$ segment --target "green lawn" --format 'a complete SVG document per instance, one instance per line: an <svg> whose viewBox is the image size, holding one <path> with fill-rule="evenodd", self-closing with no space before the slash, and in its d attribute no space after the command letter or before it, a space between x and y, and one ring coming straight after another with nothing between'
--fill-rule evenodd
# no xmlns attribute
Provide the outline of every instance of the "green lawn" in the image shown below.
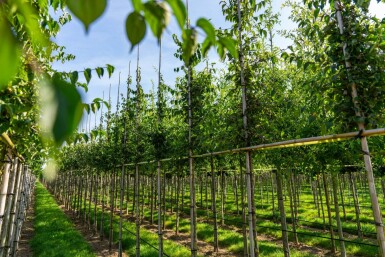
<svg viewBox="0 0 385 257"><path fill-rule="evenodd" d="M90 257L95 255L92 251L90 246L76 229L70 220L59 207L52 196L41 183L37 182L36 186L35 215L36 215L34 221L35 234L30 244L34 255L40 257L71 257L75 256L82 257Z"/></svg>

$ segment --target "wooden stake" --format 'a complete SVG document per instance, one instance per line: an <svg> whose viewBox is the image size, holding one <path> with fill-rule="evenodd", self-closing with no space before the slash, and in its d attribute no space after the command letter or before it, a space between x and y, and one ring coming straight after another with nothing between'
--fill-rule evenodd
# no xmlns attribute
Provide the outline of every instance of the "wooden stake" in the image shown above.
<svg viewBox="0 0 385 257"><path fill-rule="evenodd" d="M361 138L361 148L364 155L365 168L366 170L369 188L371 203L377 235L377 239L379 247L379 252L380 256L385 257L385 242L384 225L382 220L382 216L379 205L375 184L371 159L367 139L364 135ZM361 109L357 100L358 96L357 90L355 82L351 82L351 94L355 109L356 115L358 118L362 118L363 116ZM338 0L333 3L336 10L336 12L339 30L341 35L344 33L344 27L341 10L342 3ZM345 65L348 73L352 66L348 58L348 55L346 50L347 46L346 41L343 46L343 53L345 60ZM358 127L361 131L365 131L365 126L363 122L358 122Z"/></svg>

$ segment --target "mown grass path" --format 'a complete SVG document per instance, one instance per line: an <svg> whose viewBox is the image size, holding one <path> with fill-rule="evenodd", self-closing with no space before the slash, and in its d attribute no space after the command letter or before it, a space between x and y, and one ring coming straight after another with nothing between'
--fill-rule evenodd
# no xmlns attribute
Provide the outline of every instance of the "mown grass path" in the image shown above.
<svg viewBox="0 0 385 257"><path fill-rule="evenodd" d="M52 196L41 183L37 182L35 192L35 217L34 222L35 234L31 242L31 246L34 256L43 257L75 257L92 257L96 256L92 251L91 247L76 229L70 220L59 207Z"/></svg>

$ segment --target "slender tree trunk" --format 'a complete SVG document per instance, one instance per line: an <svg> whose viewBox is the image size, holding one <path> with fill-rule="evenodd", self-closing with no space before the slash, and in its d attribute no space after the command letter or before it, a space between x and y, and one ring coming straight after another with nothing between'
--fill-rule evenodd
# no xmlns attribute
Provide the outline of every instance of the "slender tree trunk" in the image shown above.
<svg viewBox="0 0 385 257"><path fill-rule="evenodd" d="M381 178L382 194L383 192L384 205L385 203L385 178Z"/></svg>
<svg viewBox="0 0 385 257"><path fill-rule="evenodd" d="M153 184L154 180L153 175L150 176L151 189L151 193L149 197L150 197L150 223L153 224L154 222L154 193L155 193L154 190L154 182Z"/></svg>
<svg viewBox="0 0 385 257"><path fill-rule="evenodd" d="M351 188L351 189L353 196L354 205L355 209L356 220L358 236L361 240L363 237L362 230L360 220L360 208L357 194L357 190L355 184L354 177L353 177L351 172L349 172L349 177Z"/></svg>
<svg viewBox="0 0 385 257"><path fill-rule="evenodd" d="M289 195L290 205L291 219L293 232L293 236L295 244L298 244L298 238L296 228L296 224L295 220L296 220L295 214L294 205L293 203L296 201L295 198L292 185L291 174L288 174L287 177L287 187Z"/></svg>
<svg viewBox="0 0 385 257"><path fill-rule="evenodd" d="M115 178L115 171L113 171L112 175L111 173L110 188L110 210L109 229L109 248L110 252L112 250L113 236L113 222L114 204L114 195L115 181L114 176Z"/></svg>
<svg viewBox="0 0 385 257"><path fill-rule="evenodd" d="M237 215L239 215L239 206L238 191L238 180L236 171L234 171L234 191L235 195L234 193L235 201L236 205Z"/></svg>
<svg viewBox="0 0 385 257"><path fill-rule="evenodd" d="M372 164L367 140L368 139L364 136L360 138L361 142L361 149L364 154L364 159L366 172L368 183L369 190L374 221L375 225L376 225L377 239L379 247L379 252L380 256L385 257L385 239L384 226L381 213L376 190ZM355 82L354 81L350 83L351 85L351 94L355 109L356 117L361 118L364 116L362 112L357 99L359 98ZM344 34L344 27L341 10L342 3L338 0L334 2L340 35ZM348 57L346 41L343 46L343 55L345 59L345 64L348 74L352 66ZM357 123L359 130L363 131L365 130L365 126L363 122L359 122Z"/></svg>
<svg viewBox="0 0 385 257"><path fill-rule="evenodd" d="M278 203L280 212L281 222L282 236L283 246L284 256L286 257L290 257L290 250L288 240L287 225L286 220L286 216L283 198L282 183L282 176L280 170L276 171L276 179L277 187Z"/></svg>
<svg viewBox="0 0 385 257"><path fill-rule="evenodd" d="M338 200L338 191L337 187L338 181L338 174L334 174L333 176L332 174L332 182L334 198L335 212L338 230L340 245L341 257L347 257L346 252L342 227L340 216Z"/></svg>
<svg viewBox="0 0 385 257"><path fill-rule="evenodd" d="M139 199L139 167L137 163L135 166L135 208L136 226L136 257L140 257L140 218Z"/></svg>
<svg viewBox="0 0 385 257"><path fill-rule="evenodd" d="M216 199L216 176L215 172L214 167L213 157L211 155L210 163L212 179L211 191L212 207L213 212L214 232L214 252L218 253L218 229L217 218Z"/></svg>
<svg viewBox="0 0 385 257"><path fill-rule="evenodd" d="M334 233L332 224L331 207L330 209L329 193L327 183L327 179L324 171L322 174L323 178L323 182L325 194L326 203L327 207L328 217L329 224L329 228L331 239L331 243L332 247L331 251L334 255L336 250L335 248Z"/></svg>
<svg viewBox="0 0 385 257"><path fill-rule="evenodd" d="M271 187L272 199L271 197L272 205L272 211L273 221L276 222L275 209L275 203L274 196L275 198L274 185L274 179L273 172L270 173L271 183ZM286 221L286 215L285 217L285 223ZM282 182L280 183L282 184ZM282 185L280 186L282 187ZM282 188L280 189L282 190Z"/></svg>
<svg viewBox="0 0 385 257"><path fill-rule="evenodd" d="M343 186L342 184L344 183L339 183L339 191L341 200L341 204L342 206L344 219L346 222L346 213L345 206L344 197L343 190ZM343 180L343 175L342 178Z"/></svg>
<svg viewBox="0 0 385 257"><path fill-rule="evenodd" d="M103 179L103 173L101 173L101 179L100 177L101 184L102 204L102 212L100 222L100 230L99 234L100 236L100 240L104 240L104 221L105 203L106 185L106 179Z"/></svg>
<svg viewBox="0 0 385 257"><path fill-rule="evenodd" d="M123 205L124 193L124 189L125 167L124 162L122 165L122 168L120 180L120 194L119 219L120 217L119 224L119 249L118 256L121 257L122 257L123 249L122 242L123 216Z"/></svg>
<svg viewBox="0 0 385 257"><path fill-rule="evenodd" d="M162 197L161 192L162 192L161 188L162 184L161 171L161 164L159 160L157 163L157 186L158 206L158 245L159 251L158 249L159 257L162 257L163 255L163 239L162 220L162 214L163 216L162 207L162 203L161 199Z"/></svg>
<svg viewBox="0 0 385 257"><path fill-rule="evenodd" d="M179 175L177 178L177 185L176 202L176 219L175 232L177 236L179 233L179 224L180 216L179 218L180 212L180 201L179 196L180 198L181 183L181 179Z"/></svg>
<svg viewBox="0 0 385 257"><path fill-rule="evenodd" d="M325 231L326 229L324 208L323 205L322 192L320 182L320 178L321 177L317 176L317 180L318 194L320 198L321 209L322 213L323 223L323 230Z"/></svg>
<svg viewBox="0 0 385 257"><path fill-rule="evenodd" d="M248 250L247 229L247 220L246 215L245 196L244 189L245 175L243 172L243 168L242 159L241 155L239 155L240 175L240 179L241 189L240 187L241 193L241 198L242 218L242 232L243 238L244 252L244 256L248 256L249 255Z"/></svg>
<svg viewBox="0 0 385 257"><path fill-rule="evenodd" d="M225 202L224 204L225 193L225 189L224 191L225 186L224 179L223 168L221 168L221 224L223 227L225 223L224 222L224 208Z"/></svg>

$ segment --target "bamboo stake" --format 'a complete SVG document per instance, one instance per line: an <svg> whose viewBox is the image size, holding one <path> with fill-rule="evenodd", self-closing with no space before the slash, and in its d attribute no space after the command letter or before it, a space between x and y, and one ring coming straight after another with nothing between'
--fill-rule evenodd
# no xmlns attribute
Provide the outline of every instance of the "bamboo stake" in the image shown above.
<svg viewBox="0 0 385 257"><path fill-rule="evenodd" d="M18 166L13 194L13 199L11 205L11 209L8 228L8 232L6 244L7 249L5 250L5 254L3 255L7 256L11 250L11 248L13 244L13 240L14 234L16 227L15 228L16 222L15 223L17 211L19 200L19 196L21 189L20 185L23 171L24 170L24 166L23 164L19 164Z"/></svg>
<svg viewBox="0 0 385 257"><path fill-rule="evenodd" d="M337 191L338 178L338 174L333 174L332 177L332 183L334 199L335 211L336 220L337 222L338 232L340 244L341 257L345 257L347 256L345 246L344 238L343 234L339 208Z"/></svg>
<svg viewBox="0 0 385 257"><path fill-rule="evenodd" d="M329 228L331 240L332 249L331 250L332 253L335 254L335 244L334 233L332 225L332 218L331 214L330 201L328 188L327 184L327 180L324 170L322 173L324 192L325 190L325 196L327 208L328 216Z"/></svg>
<svg viewBox="0 0 385 257"><path fill-rule="evenodd" d="M211 157L210 160L211 176L212 174L211 180L212 178L211 192L212 196L211 197L212 201L212 205L214 228L214 252L218 252L218 229L217 218L216 199L216 176L214 168L213 157Z"/></svg>
<svg viewBox="0 0 385 257"><path fill-rule="evenodd" d="M0 232L0 256L2 256L6 254L8 250L7 245L8 234L9 224L9 219L10 219L12 203L13 203L15 185L17 172L19 168L19 162L17 156L14 160L12 170L9 177L9 183L7 193L5 208L2 225Z"/></svg>
<svg viewBox="0 0 385 257"><path fill-rule="evenodd" d="M139 178L139 166L135 164L135 202L136 234L136 257L140 257L140 225L139 194L140 181ZM136 125L135 123L136 129L136 144L138 148L139 143L139 139L138 135L139 131L139 111L140 105L139 100L140 88L140 79L139 60L140 48L138 44L137 57L136 82L136 90L137 88L136 97ZM136 162L138 162L138 153L137 151Z"/></svg>
<svg viewBox="0 0 385 257"><path fill-rule="evenodd" d="M290 251L288 239L287 228L286 216L283 198L282 181L282 175L280 171L279 170L274 172L276 177L277 192L278 200L279 212L280 210L281 224L282 236L283 246L284 256L286 257L290 257Z"/></svg>
<svg viewBox="0 0 385 257"><path fill-rule="evenodd" d="M189 61L187 70L187 74L188 80L187 78L188 100L188 143L189 147L188 154L189 164L190 186L190 222L191 244L191 257L197 257L197 236L196 225L197 221L196 212L196 207L195 184L195 173L193 165L193 160L192 137L192 116L191 93L191 67ZM188 14L189 12L189 4L188 0L186 0L187 18L186 16L187 22L187 29L190 29L190 22Z"/></svg>
<svg viewBox="0 0 385 257"><path fill-rule="evenodd" d="M157 163L157 184L158 206L158 249L159 257L163 257L163 229L162 231L163 226L162 222L163 220L162 201L161 203L162 197L162 192L161 188L162 184L161 169L161 163L159 160ZM161 101L164 99L161 99L161 80L162 48L162 40L160 37L159 42L159 57L158 78L158 126L160 126L162 121L161 118Z"/></svg>
<svg viewBox="0 0 385 257"><path fill-rule="evenodd" d="M376 228L378 245L379 245L379 252L380 256L385 257L385 241L384 226L378 200L375 184L371 159L367 139L364 135L360 138L361 142L361 148L364 155L364 159L368 182L372 209ZM364 116L357 100L358 96L357 90L355 82L351 82L351 94L355 109L356 116L360 118ZM341 9L342 3L338 0L334 2L334 6L336 10L338 25L340 34L343 35L344 33L344 25L342 17ZM347 44L348 43L344 42L343 49L343 55L345 59L345 65L349 75L349 70L352 66L348 58L347 48ZM365 131L365 126L363 122L358 122L358 127L361 131Z"/></svg>
<svg viewBox="0 0 385 257"><path fill-rule="evenodd" d="M244 65L242 39L242 29L241 22L242 24L241 7L241 0L237 0L238 29L239 51L240 75L242 91L242 113L243 121L244 137L247 148L249 145L248 131L247 112L246 86L244 75ZM250 151L246 151L246 177L247 191L248 213L249 231L249 236L250 256L253 257L258 256L258 247L254 245L255 241L254 237L255 225L253 222L253 209L252 203L254 196L252 192L253 182L251 168L250 166L251 162L251 158Z"/></svg>
<svg viewBox="0 0 385 257"><path fill-rule="evenodd" d="M8 157L6 154L4 162L5 160L5 162L3 170L2 179L1 189L0 196L0 228L2 227L3 219L5 210L7 195L9 184L9 180L11 168L11 164L9 160L8 161Z"/></svg>

